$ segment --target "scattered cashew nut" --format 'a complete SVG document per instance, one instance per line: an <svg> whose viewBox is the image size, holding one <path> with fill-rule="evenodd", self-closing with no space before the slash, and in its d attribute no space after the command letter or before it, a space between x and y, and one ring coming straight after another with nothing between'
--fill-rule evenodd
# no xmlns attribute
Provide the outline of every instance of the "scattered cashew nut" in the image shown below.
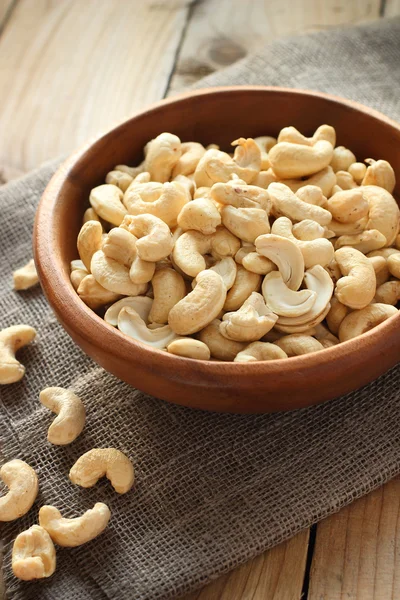
<svg viewBox="0 0 400 600"><path fill-rule="evenodd" d="M50 387L41 391L39 398L42 404L58 415L49 428L47 438L50 443L57 445L64 445L69 444L77 438L84 428L86 415L85 407L79 397L70 390L65 389L58 387Z"/></svg>
<svg viewBox="0 0 400 600"><path fill-rule="evenodd" d="M120 494L125 494L130 490L134 482L134 469L132 463L126 455L120 451L114 448L94 448L81 456L74 464L69 473L69 477L71 482L85 488L92 487L96 484L99 479L105 476L109 479L115 491Z"/></svg>

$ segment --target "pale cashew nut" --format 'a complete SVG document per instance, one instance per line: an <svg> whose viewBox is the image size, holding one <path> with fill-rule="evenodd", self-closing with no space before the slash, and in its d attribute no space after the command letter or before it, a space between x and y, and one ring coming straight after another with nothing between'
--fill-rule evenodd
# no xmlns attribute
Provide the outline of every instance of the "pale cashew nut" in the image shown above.
<svg viewBox="0 0 400 600"><path fill-rule="evenodd" d="M327 199L324 195L321 188L315 185L308 184L301 187L295 192L296 196L302 200L303 202L324 208L326 208L327 203Z"/></svg>
<svg viewBox="0 0 400 600"><path fill-rule="evenodd" d="M375 303L358 310L353 311L344 318L339 329L339 338L340 342L344 342L369 331L389 318L399 313L398 310L393 306L387 304Z"/></svg>
<svg viewBox="0 0 400 600"><path fill-rule="evenodd" d="M86 269L90 272L91 259L94 253L101 249L103 236L103 229L101 223L95 220L93 221L87 221L82 227L78 235L77 242L77 247L79 255Z"/></svg>
<svg viewBox="0 0 400 600"><path fill-rule="evenodd" d="M394 242L399 231L400 217L400 211L395 199L388 191L381 187L370 185L361 187L364 198L369 202L369 218L366 229L377 229L386 237L387 245L391 246Z"/></svg>
<svg viewBox="0 0 400 600"><path fill-rule="evenodd" d="M287 353L274 343L256 341L248 345L245 349L238 353L234 359L234 362L249 362L273 360L288 358Z"/></svg>
<svg viewBox="0 0 400 600"><path fill-rule="evenodd" d="M96 212L91 206L90 208L86 209L84 213L82 221L82 225L91 220L101 222L100 218Z"/></svg>
<svg viewBox="0 0 400 600"><path fill-rule="evenodd" d="M250 244L242 247L238 251L235 256L235 260L238 264L243 266L247 270L257 274L264 275L272 271L276 270L276 265L266 257L262 256L256 252L255 246Z"/></svg>
<svg viewBox="0 0 400 600"><path fill-rule="evenodd" d="M26 290L34 286L39 282L39 278L36 269L35 264L32 258L27 264L13 272L13 277L14 289L19 291L22 290Z"/></svg>
<svg viewBox="0 0 400 600"><path fill-rule="evenodd" d="M18 534L13 544L12 557L12 569L15 576L20 579L26 581L50 577L55 572L56 566L56 551L52 539L45 529L37 525L33 525L29 529Z"/></svg>
<svg viewBox="0 0 400 600"><path fill-rule="evenodd" d="M140 258L145 261L152 262L156 262L165 258L171 253L173 246L173 240L171 232L167 224L159 218L150 214L140 214L142 215L132 216L130 215L125 218L121 226L127 229L133 235L138 238L136 242L136 250Z"/></svg>
<svg viewBox="0 0 400 600"><path fill-rule="evenodd" d="M165 349L177 336L168 324L160 326L157 322L157 327L153 329L149 326L147 326L145 322L133 308L129 307L123 307L118 314L118 329L126 335L144 344L150 345L154 348Z"/></svg>
<svg viewBox="0 0 400 600"><path fill-rule="evenodd" d="M369 209L369 204L359 189L351 189L349 190L343 190L332 195L328 201L327 205L328 209L331 213L333 218L339 222L344 223L353 223L368 215Z"/></svg>
<svg viewBox="0 0 400 600"><path fill-rule="evenodd" d="M292 290L297 290L300 286L303 280L304 272L304 260L300 249L297 244L287 238L272 234L267 234L258 237L255 242L256 248L258 253L266 257L276 264L286 285Z"/></svg>
<svg viewBox="0 0 400 600"><path fill-rule="evenodd" d="M376 289L376 278L373 266L367 257L358 250L350 247L344 247L335 251L335 258L343 276L337 281L336 286L335 295L341 303L353 309L362 309L371 303L375 295Z"/></svg>
<svg viewBox="0 0 400 600"><path fill-rule="evenodd" d="M221 211L222 223L231 233L243 241L253 243L258 236L270 232L270 226L268 218L268 215L265 210L256 208L237 208L228 205L223 207Z"/></svg>
<svg viewBox="0 0 400 600"><path fill-rule="evenodd" d="M134 178L129 174L125 172L118 170L114 170L107 173L105 180L107 184L111 184L116 186L120 188L124 193L128 189Z"/></svg>
<svg viewBox="0 0 400 600"><path fill-rule="evenodd" d="M331 195L333 187L335 186L337 179L335 174L330 166L329 166L306 179L285 179L281 182L288 186L295 194L301 189L306 186L312 185L312 186L320 188L324 197L328 197Z"/></svg>
<svg viewBox="0 0 400 600"><path fill-rule="evenodd" d="M300 316L311 310L316 300L316 292L309 290L294 291L288 288L284 282L281 273L275 271L266 275L262 284L262 293L268 308L279 316L294 317Z"/></svg>
<svg viewBox="0 0 400 600"><path fill-rule="evenodd" d="M342 170L344 171L337 171L336 174L336 185L340 187L342 191L343 190L347 190L355 188L359 188L358 187L352 176L350 172L346 171Z"/></svg>
<svg viewBox="0 0 400 600"><path fill-rule="evenodd" d="M192 230L183 233L176 241L173 249L172 258L177 267L184 273L195 278L197 274L206 269L206 262L203 255L210 253L217 259L221 259L227 256L234 256L240 247L240 240L224 228L218 228L215 233L207 236L198 231Z"/></svg>
<svg viewBox="0 0 400 600"><path fill-rule="evenodd" d="M0 477L3 482L9 489L8 493L0 498L0 522L8 522L19 518L26 514L32 506L38 494L38 479L35 471L24 461L17 459L13 459L2 466L0 470Z"/></svg>
<svg viewBox="0 0 400 600"><path fill-rule="evenodd" d="M115 260L106 256L101 250L94 253L91 263L91 272L96 281L104 288L116 294L132 296L140 295L145 293L147 289L147 284L136 284L131 281L129 274L129 269ZM80 296L80 288L87 278L85 278L80 285L78 289L78 293Z"/></svg>
<svg viewBox="0 0 400 600"><path fill-rule="evenodd" d="M107 505L98 501L93 508L88 510L78 517L74 518L63 518L60 512L56 507L49 505L42 506L39 511L39 522L41 527L47 531L53 541L61 547L74 547L82 545L90 541L100 535L106 527L110 519L111 514Z"/></svg>
<svg viewBox="0 0 400 600"><path fill-rule="evenodd" d="M136 244L137 238L126 229L122 227L112 228L109 233L105 236L100 248L96 248L91 255L91 259L95 251L101 249L106 256L129 268L137 254L136 249ZM88 267L90 270L90 262Z"/></svg>
<svg viewBox="0 0 400 600"><path fill-rule="evenodd" d="M315 326L315 331L312 335L319 341L322 343L325 340L332 342L333 346L339 343L339 339L329 331L329 330L324 324L320 323Z"/></svg>
<svg viewBox="0 0 400 600"><path fill-rule="evenodd" d="M117 327L118 323L118 316L123 307L128 307L133 308L139 315L142 320L147 324L149 320L149 314L153 303L153 299L146 296L138 296L134 297L126 297L112 304L105 313L104 320L112 326Z"/></svg>
<svg viewBox="0 0 400 600"><path fill-rule="evenodd" d="M330 166L333 168L334 172L341 171L348 171L350 166L356 162L356 156L347 148L343 146L337 146L333 151L332 161L331 159Z"/></svg>
<svg viewBox="0 0 400 600"><path fill-rule="evenodd" d="M359 162L355 162L350 165L347 170L353 178L355 182L357 185L361 185L362 182L365 176L367 169L366 165L363 163Z"/></svg>
<svg viewBox="0 0 400 600"><path fill-rule="evenodd" d="M400 279L400 252L396 252L387 257L387 264L389 271L392 275L398 279Z"/></svg>
<svg viewBox="0 0 400 600"><path fill-rule="evenodd" d="M178 356L194 359L201 360L210 360L210 351L208 347L204 342L190 338L183 338L174 341L169 344L167 348L168 352Z"/></svg>
<svg viewBox="0 0 400 600"><path fill-rule="evenodd" d="M336 134L335 129L331 126L325 124L318 127L312 137L308 138L302 134L293 126L286 127L281 130L278 137L278 142L288 142L311 146L315 144L317 141L324 140L330 142L334 148L336 141Z"/></svg>
<svg viewBox="0 0 400 600"><path fill-rule="evenodd" d="M400 299L400 281L392 280L384 283L377 287L376 293L374 298L374 302L377 303L389 304L395 306Z"/></svg>
<svg viewBox="0 0 400 600"><path fill-rule="evenodd" d="M237 182L237 180L233 180L227 183L216 183L212 186L210 194L212 199L219 204L228 205L237 208L252 208L263 209L268 213L271 207L271 202L269 196L268 191L257 186L253 185L244 185Z"/></svg>
<svg viewBox="0 0 400 600"><path fill-rule="evenodd" d="M300 249L304 259L304 264L306 269L318 264L322 266L328 265L333 258L334 254L334 249L332 243L328 240L324 238L321 238L309 241L302 241L297 239L292 232L292 222L287 217L280 217L273 224L271 233L289 239L297 245Z"/></svg>
<svg viewBox="0 0 400 600"><path fill-rule="evenodd" d="M301 334L291 334L281 338L274 343L286 353L288 357L298 356L319 351L324 349L324 346L312 336Z"/></svg>
<svg viewBox="0 0 400 600"><path fill-rule="evenodd" d="M262 188L267 189L270 183L278 181L277 177L271 168L265 170L261 170L256 177L252 181L253 186L256 186Z"/></svg>
<svg viewBox="0 0 400 600"><path fill-rule="evenodd" d="M232 287L227 294L223 309L227 311L234 311L239 309L251 294L259 289L261 283L261 279L260 275L246 270L243 266L238 265L235 281Z"/></svg>
<svg viewBox="0 0 400 600"><path fill-rule="evenodd" d="M235 236L227 229L222 226L216 229L218 230L211 236L211 253L214 258L220 260L226 257L234 257L239 249L241 244L239 239Z"/></svg>
<svg viewBox="0 0 400 600"><path fill-rule="evenodd" d="M198 187L210 187L217 182L226 182L230 180L232 174L237 174L239 178L243 180L247 183L251 183L260 171L261 167L261 153L260 149L253 139L240 138L231 144L236 146L233 158L226 153L213 149L207 150L197 165L194 175L195 182Z"/></svg>
<svg viewBox="0 0 400 600"><path fill-rule="evenodd" d="M197 334L197 338L204 343L209 348L212 358L224 361L232 361L239 352L245 348L246 344L242 342L233 341L226 338L220 333L220 326L221 322L219 319L215 319Z"/></svg>
<svg viewBox="0 0 400 600"><path fill-rule="evenodd" d="M273 328L278 318L266 305L263 297L260 293L253 292L237 311L224 314L220 326L220 331L223 336L229 339L242 342L250 342L258 340Z"/></svg>
<svg viewBox="0 0 400 600"><path fill-rule="evenodd" d="M293 221L301 221L305 219L309 219L315 221L323 226L329 225L333 217L330 212L319 206L307 203L299 198L285 185L281 183L273 183L268 187L268 192L272 201L272 211L275 217L285 216L289 218Z"/></svg>
<svg viewBox="0 0 400 600"><path fill-rule="evenodd" d="M329 225L329 229L334 233L337 238L343 235L354 235L358 234L362 232L366 229L368 222L368 217L366 216L352 223L341 223L335 220L332 220Z"/></svg>
<svg viewBox="0 0 400 600"><path fill-rule="evenodd" d="M166 182L170 179L173 170L180 158L182 153L181 146L181 142L178 136L170 133L162 133L147 144L145 152L144 170L150 173L151 181Z"/></svg>
<svg viewBox="0 0 400 600"><path fill-rule="evenodd" d="M269 150L277 143L277 139L273 137L269 136L260 136L253 139L260 149L261 153L261 171L266 170L270 168L270 164L269 160L268 155Z"/></svg>
<svg viewBox="0 0 400 600"><path fill-rule="evenodd" d="M172 179L180 175L190 175L194 172L200 160L206 152L206 150L203 145L197 142L185 142L181 144L181 155L174 167L172 171Z"/></svg>
<svg viewBox="0 0 400 600"><path fill-rule="evenodd" d="M76 292L77 291L78 291L80 285L83 280L90 273L85 269L75 269L71 271L70 276L70 280L72 285Z"/></svg>
<svg viewBox="0 0 400 600"><path fill-rule="evenodd" d="M92 487L96 484L98 480L104 476L108 478L116 492L120 494L124 494L130 490L134 482L134 470L133 465L129 458L119 450L112 448L94 448L81 456L74 464L69 473L69 477L71 482L85 488Z"/></svg>
<svg viewBox="0 0 400 600"><path fill-rule="evenodd" d="M369 259L373 265L376 277L376 281L377 289L381 285L389 280L390 274L386 259L382 256L370 256Z"/></svg>
<svg viewBox="0 0 400 600"><path fill-rule="evenodd" d="M183 277L173 269L167 267L157 270L152 280L154 298L149 315L149 321L162 324L168 323L168 316L172 308L181 300L186 296L186 286Z"/></svg>
<svg viewBox="0 0 400 600"><path fill-rule="evenodd" d="M365 162L369 164L361 184L362 186L366 186L370 185L382 187L392 194L396 184L396 179L394 171L390 163L384 160L380 160L376 161L372 159L366 159Z"/></svg>
<svg viewBox="0 0 400 600"><path fill-rule="evenodd" d="M205 198L198 198L184 205L178 216L177 222L179 227L181 227L183 231L191 230L195 230L199 231L205 235L215 233L216 229L221 223L221 216L215 204L211 199Z"/></svg>
<svg viewBox="0 0 400 600"><path fill-rule="evenodd" d="M306 177L314 174L322 170L330 164L333 154L333 147L331 143L321 139L311 146L296 143L284 142L278 142L270 151L268 156L274 173L280 178L285 179Z"/></svg>
<svg viewBox="0 0 400 600"><path fill-rule="evenodd" d="M181 300L169 311L168 322L172 330L179 335L188 335L199 331L205 327L214 319L218 316L224 305L227 294L225 283L220 275L214 271L210 270L203 270L197 275L195 288L185 297Z"/></svg>
<svg viewBox="0 0 400 600"><path fill-rule="evenodd" d="M349 312L350 309L339 301L334 295L331 299L331 308L326 316L326 320L328 327L332 334L337 335L339 330L340 325L343 320Z"/></svg>
<svg viewBox="0 0 400 600"><path fill-rule="evenodd" d="M335 243L335 250L345 246L348 247L352 247L358 250L364 254L366 254L372 251L380 249L386 245L386 238L381 232L375 229L367 230L359 234L353 235L345 235L338 237Z"/></svg>
<svg viewBox="0 0 400 600"><path fill-rule="evenodd" d="M80 398L70 390L65 389L58 387L50 387L41 391L39 397L41 403L50 410L58 415L49 428L47 438L50 443L57 445L64 445L69 444L75 440L80 434L84 428L86 415L85 407Z"/></svg>
<svg viewBox="0 0 400 600"><path fill-rule="evenodd" d="M21 380L25 373L25 367L16 359L15 355L18 350L32 341L36 335L36 330L28 325L21 324L19 325L11 326L0 331L0 385L13 383Z"/></svg>
<svg viewBox="0 0 400 600"><path fill-rule="evenodd" d="M342 277L342 273L341 272L338 264L335 259L332 259L332 260L325 268L328 273L330 276L334 284Z"/></svg>
<svg viewBox="0 0 400 600"><path fill-rule="evenodd" d="M334 233L327 228L322 226L316 222L310 219L306 219L293 225L292 232L297 240L304 241L312 241L321 238L329 238L334 237Z"/></svg>
<svg viewBox="0 0 400 600"><path fill-rule="evenodd" d="M126 165L116 165L113 170L114 171L118 171L129 174L133 179L135 178L141 173L145 170L144 167L144 160L141 164L135 167L131 167Z"/></svg>
<svg viewBox="0 0 400 600"><path fill-rule="evenodd" d="M129 272L129 276L132 282L136 284L145 284L151 281L154 275L156 268L156 263L144 260L137 255L136 255L131 265Z"/></svg>
<svg viewBox="0 0 400 600"><path fill-rule="evenodd" d="M77 292L81 300L89 307L94 310L95 310L107 304L114 302L120 298L121 294L116 293L109 290L104 287L97 282L93 275L89 274L82 278L77 288Z"/></svg>
<svg viewBox="0 0 400 600"><path fill-rule="evenodd" d="M124 204L127 208L127 212L132 215L143 215L151 214L165 222L171 228L177 226L177 219L180 212L184 206L190 199L188 192L185 186L178 182L168 182L164 183L150 182L136 183L135 180L124 195Z"/></svg>
<svg viewBox="0 0 400 600"><path fill-rule="evenodd" d="M122 203L123 193L121 189L114 185L108 184L103 184L92 189L90 193L89 200L92 207L98 215L98 216L116 226L119 226L127 212L126 208Z"/></svg>

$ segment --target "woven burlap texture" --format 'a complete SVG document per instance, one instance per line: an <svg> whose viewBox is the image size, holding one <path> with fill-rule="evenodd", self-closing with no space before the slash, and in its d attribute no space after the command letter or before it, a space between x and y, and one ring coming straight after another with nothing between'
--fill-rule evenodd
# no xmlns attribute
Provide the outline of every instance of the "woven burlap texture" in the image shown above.
<svg viewBox="0 0 400 600"><path fill-rule="evenodd" d="M54 169L52 164L0 189L0 328L23 321L38 328L38 341L21 351L19 357L28 369L22 382L1 388L1 436L4 459L21 458L37 470L40 483L39 497L30 512L20 520L3 526L6 555L5 568L8 597L17 600L151 600L172 598L199 586L314 523L388 480L400 471L400 370L399 366L360 391L320 406L284 414L245 416L200 412L164 403L132 389L98 367L78 349L57 322L39 288L18 294L11 289L12 271L31 257L31 230L37 202ZM325 33L278 42L224 72L208 78L201 85L218 85L255 83L309 88L334 92L368 104L395 118L400 118L400 20L334 33ZM15 581L10 570L10 554L13 537L37 521L38 508L45 503L56 505L67 516L77 516L98 501L107 502L112 512L110 524L101 537L82 547L57 550L58 569L51 580L28 584ZM68 481L68 469L82 453L95 446L115 446L130 455L136 467L136 484L132 492L121 496L113 492L108 480L101 480L93 489L81 489ZM83 399L87 409L87 423L83 434L70 446L56 447L46 442L46 431L54 416L37 401L40 390L51 385L70 387Z"/></svg>

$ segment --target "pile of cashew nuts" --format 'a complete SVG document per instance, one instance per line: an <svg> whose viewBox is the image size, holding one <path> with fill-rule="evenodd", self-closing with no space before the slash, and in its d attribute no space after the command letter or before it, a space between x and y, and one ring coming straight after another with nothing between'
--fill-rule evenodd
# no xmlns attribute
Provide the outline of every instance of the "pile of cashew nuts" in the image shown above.
<svg viewBox="0 0 400 600"><path fill-rule="evenodd" d="M235 140L233 154L221 151L214 143L207 148L196 142L182 142L175 134L163 133L145 145L143 162L137 167L118 165L106 175L106 183L92 189L77 242L79 258L71 262L71 281L80 298L110 324L132 338L173 354L194 359L246 362L279 359L314 352L358 336L397 313L396 305L400 298L400 210L392 195L396 177L388 161L368 159L362 164L348 148L336 146L335 128L322 124L309 139L292 126L281 130L277 139L267 136Z"/></svg>
<svg viewBox="0 0 400 600"><path fill-rule="evenodd" d="M55 506L45 505L40 508L38 515L39 525L35 524L28 529L19 533L14 542L12 554L12 568L15 576L23 580L41 579L52 575L56 567L56 552L54 544L65 547L75 547L88 542L102 533L110 520L111 513L107 505L98 501L93 507L76 518L65 518ZM81 456L70 469L69 478L73 484L86 488L94 486L101 477L106 476L117 493L124 494L132 488L134 481L134 469L131 461L124 453L114 448L94 448ZM0 522L8 522L20 518L30 510L36 500L39 489L39 482L37 474L33 468L23 460L14 459L4 463L0 470L0 479L8 488L8 492L0 498ZM72 443L82 432L85 425L86 411L82 400L70 390L57 387L50 387L41 391L39 399L42 405L58 415L48 429L47 439L49 443L62 446ZM16 351L33 340L36 335L35 328L22 324L9 327L0 332L0 384L9 384L20 380L24 375L25 369L15 356Z"/></svg>

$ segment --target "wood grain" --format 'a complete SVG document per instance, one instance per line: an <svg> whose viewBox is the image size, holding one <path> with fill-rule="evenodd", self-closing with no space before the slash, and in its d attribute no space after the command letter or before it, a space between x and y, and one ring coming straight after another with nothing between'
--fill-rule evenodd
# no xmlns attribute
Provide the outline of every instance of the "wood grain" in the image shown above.
<svg viewBox="0 0 400 600"><path fill-rule="evenodd" d="M400 15L400 0L385 0L384 3L384 16L387 17L392 17Z"/></svg>
<svg viewBox="0 0 400 600"><path fill-rule="evenodd" d="M172 2L167 5L155 2L127 2L123 0L104 1L92 0L19 0L0 38L0 55L5 56L0 73L0 88L8 93L3 93L0 114L0 164L24 170L35 167L45 160L69 152L92 136L130 115L145 105L161 98L166 88L188 12L188 2Z"/></svg>
<svg viewBox="0 0 400 600"><path fill-rule="evenodd" d="M352 504L318 525L315 549L311 568L309 593L308 600L398 600L400 596L400 479L398 478Z"/></svg>
<svg viewBox="0 0 400 600"><path fill-rule="evenodd" d="M300 600L305 571L309 534L309 530L307 529L288 541L279 545L218 579L201 590L186 596L181 600Z"/></svg>
<svg viewBox="0 0 400 600"><path fill-rule="evenodd" d="M331 0L322 2L318 0L298 0L294 2L278 0L257 0L250 2L239 0L204 0L194 5L190 21L187 27L176 68L170 84L169 94L179 91L206 75L233 63L261 47L268 42L285 35L298 34L345 24L353 24L378 18L380 9L380 0Z"/></svg>

